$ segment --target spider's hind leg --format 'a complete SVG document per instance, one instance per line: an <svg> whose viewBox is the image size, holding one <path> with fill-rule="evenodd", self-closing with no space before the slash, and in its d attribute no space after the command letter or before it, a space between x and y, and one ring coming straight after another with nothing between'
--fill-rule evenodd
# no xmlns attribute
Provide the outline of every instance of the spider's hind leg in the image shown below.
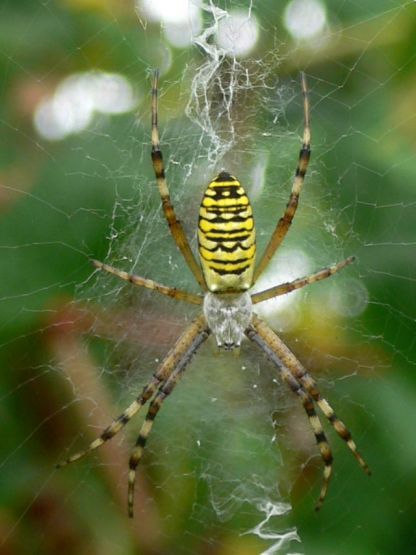
<svg viewBox="0 0 416 555"><path fill-rule="evenodd" d="M328 401L322 397L317 389L314 399L321 410L339 436L347 445L359 464L367 475L371 475L371 471L368 465L363 458L360 453L349 429L337 416ZM305 375L313 381L306 371L305 370ZM303 383L306 380L302 380Z"/></svg>
<svg viewBox="0 0 416 555"><path fill-rule="evenodd" d="M332 474L332 469L333 457L330 446L327 439L320 420L315 410L312 398L308 395L300 388L298 394L301 398L303 406L308 417L311 426L315 436L316 442L320 451L321 456L324 463L323 482L318 500L315 509L320 510L327 493L329 484Z"/></svg>
<svg viewBox="0 0 416 555"><path fill-rule="evenodd" d="M146 416L139 433L135 446L130 455L129 462L128 485L128 514L131 519L134 515L134 491L136 476L136 469L140 462L143 455L146 443L152 429L154 421L163 402L171 391L179 378L176 375L176 381L169 389L169 393L165 393L161 388L150 404Z"/></svg>
<svg viewBox="0 0 416 555"><path fill-rule="evenodd" d="M359 452L350 432L346 425L337 417L333 409L326 399L322 397L318 389L315 381L295 356L273 330L257 317L255 315L252 320L256 330L265 342L270 345L273 351L278 358L290 371L296 380L298 380L314 401L318 406L331 425L335 430L341 439L343 439L358 462L366 474L370 475L371 471Z"/></svg>
<svg viewBox="0 0 416 555"><path fill-rule="evenodd" d="M301 384L290 371L290 370L283 365L280 360L275 354L269 344L259 335L254 327L249 327L245 334L262 349L271 362L275 364L280 371L283 379L294 393L299 397L309 420L312 429L324 464L323 482L317 504L316 505L316 510L320 509L328 491L329 484L332 474L332 468L333 456L319 417L316 413L313 400Z"/></svg>
<svg viewBox="0 0 416 555"><path fill-rule="evenodd" d="M160 385L159 389L149 406L145 419L140 430L136 444L130 455L129 463L128 486L128 513L130 518L133 518L134 502L134 490L136 473L136 469L142 457L147 440L152 428L155 419L165 399L172 391L179 380L192 357L202 344L208 337L210 332L206 325L200 325L205 321L202 315L197 319L198 327L194 323L194 328L191 332L191 337L192 341L188 341L186 345L182 345L179 339L172 352L175 356L175 366L168 379Z"/></svg>
<svg viewBox="0 0 416 555"><path fill-rule="evenodd" d="M193 349L196 339L202 335L206 337L208 333L204 316L202 315L194 320L182 334L166 357L160 365L147 385L143 388L142 392L125 411L112 422L101 434L98 438L91 442L87 448L74 454L64 461L57 464L56 467L60 468L76 461L93 451L114 437L133 417L150 398L154 395L161 384L163 385L176 370L178 365L184 359L189 360L188 355L189 351Z"/></svg>
<svg viewBox="0 0 416 555"><path fill-rule="evenodd" d="M91 442L88 447L72 455L65 460L57 464L55 468L60 468L77 461L96 449L114 437L135 415L141 408L155 393L161 381L161 379L155 374L152 379L144 388L142 392L129 406L122 414L115 419L113 421L100 435L100 436Z"/></svg>

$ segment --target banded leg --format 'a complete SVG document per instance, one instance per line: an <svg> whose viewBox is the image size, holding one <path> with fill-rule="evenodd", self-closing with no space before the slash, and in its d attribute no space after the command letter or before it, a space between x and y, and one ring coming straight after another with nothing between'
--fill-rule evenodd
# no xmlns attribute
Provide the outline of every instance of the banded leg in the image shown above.
<svg viewBox="0 0 416 555"><path fill-rule="evenodd" d="M279 369L283 379L294 393L299 397L309 420L312 429L324 464L323 478L323 482L317 504L315 508L319 511L327 494L329 484L332 474L332 468L333 456L319 417L316 412L312 398L305 390L298 380L293 375L283 364L271 348L260 336L252 326L246 332L247 337L257 344L270 360Z"/></svg>
<svg viewBox="0 0 416 555"><path fill-rule="evenodd" d="M283 217L279 220L262 257L254 273L254 283L266 267L283 240L288 231L294 217L298 204L299 196L302 188L310 157L311 152L310 145L311 141L309 101L307 83L305 74L301 71L301 82L303 97L304 119L304 124L303 143L300 151L298 164L295 175L289 200Z"/></svg>
<svg viewBox="0 0 416 555"><path fill-rule="evenodd" d="M155 393L161 381L156 375L154 375L148 385L146 385L142 392L124 412L115 419L113 421L101 434L98 438L91 442L87 448L72 455L67 459L57 464L55 468L61 468L82 458L99 447L106 442L113 438L135 415L141 408Z"/></svg>
<svg viewBox="0 0 416 555"><path fill-rule="evenodd" d="M371 471L359 452L350 432L346 426L336 415L334 411L326 399L322 397L314 380L290 350L271 328L256 316L253 316L253 325L258 334L277 356L283 365L287 367L295 378L301 383L304 388L316 403L324 415L340 437L344 440L358 462L365 472L370 475Z"/></svg>
<svg viewBox="0 0 416 555"><path fill-rule="evenodd" d="M177 365L187 353L189 349L193 344L195 340L202 332L206 333L206 325L204 317L201 315L191 323L179 338L172 349L156 371L150 381L144 388L141 394L130 404L128 408L107 427L98 438L91 442L87 448L74 454L64 461L57 464L56 467L60 468L76 461L93 451L112 438L130 421L141 408L156 392L159 386L165 382L175 369Z"/></svg>
<svg viewBox="0 0 416 555"><path fill-rule="evenodd" d="M116 268L96 260L92 260L93 265L98 269L105 271L121 279L142 287L153 290L177 300L182 300L192 304L202 305L203 300L203 296L197 295L175 288L162 285L152 280L148 279L116 269Z"/></svg>
<svg viewBox="0 0 416 555"><path fill-rule="evenodd" d="M162 154L160 148L158 126L157 96L158 92L158 80L159 74L156 69L153 76L152 93L152 112L151 123L152 129L151 136L152 148L151 157L161 199L163 211L173 237L185 260L197 281L204 290L206 290L206 286L204 277L200 267L195 258L180 222L177 218L170 197L168 186L166 179Z"/></svg>
<svg viewBox="0 0 416 555"><path fill-rule="evenodd" d="M290 292L330 277L348 265L354 262L355 258L356 257L352 256L338 263L323 269L311 275L278 285L263 291L255 293L251 296L252 303L255 304L279 296L284 295Z"/></svg>
<svg viewBox="0 0 416 555"><path fill-rule="evenodd" d="M134 490L136 473L136 469L142 457L147 439L150 433L155 419L166 397L170 394L182 375L186 367L189 363L192 357L209 335L209 329L205 327L194 339L194 340L187 350L177 362L177 365L167 380L161 384L157 393L150 404L147 414L140 430L136 444L130 456L129 463L128 486L128 515L132 519L134 511Z"/></svg>

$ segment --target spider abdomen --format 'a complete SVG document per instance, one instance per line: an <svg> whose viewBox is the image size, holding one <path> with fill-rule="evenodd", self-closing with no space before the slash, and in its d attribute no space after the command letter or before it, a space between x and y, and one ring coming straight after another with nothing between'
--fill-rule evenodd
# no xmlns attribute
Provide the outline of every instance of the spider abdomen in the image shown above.
<svg viewBox="0 0 416 555"><path fill-rule="evenodd" d="M256 247L255 242L255 229L250 202L242 186L237 179L226 172L221 172L208 186L204 194L199 213L198 241L201 264L208 289L213 292L219 292L232 291L237 292L246 290L252 285Z"/></svg>

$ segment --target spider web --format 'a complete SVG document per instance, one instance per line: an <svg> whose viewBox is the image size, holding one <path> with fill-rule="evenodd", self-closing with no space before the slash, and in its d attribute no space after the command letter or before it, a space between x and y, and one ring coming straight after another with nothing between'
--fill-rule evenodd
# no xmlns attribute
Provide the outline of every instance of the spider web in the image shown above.
<svg viewBox="0 0 416 555"><path fill-rule="evenodd" d="M68 2L4 3L2 9L2 131L4 148L1 173L2 231L1 357L2 471L0 527L3 548L13 553L202 553L325 554L410 552L414 542L413 376L415 363L415 219L414 180L415 8L413 2L320 2L311 0L191 3L184 22L177 21L181 7L168 17L166 3L163 20L145 4ZM312 158L297 214L287 239L256 286L256 290L299 277L355 254L358 263L323 283L258 306L257 313L272 325L319 383L319 388L348 426L374 474L369 481L330 427L325 426L335 458L335 474L321 514L314 513L323 466L302 408L256 346L244 342L239 357L217 353L211 341L201 348L158 416L138 472L134 522L126 516L127 460L144 415L135 419L105 447L75 465L55 472L53 464L86 445L135 398L197 309L93 271L91 257L157 281L194 292L198 289L171 239L161 211L150 160L150 68L161 69L159 116L161 142L173 202L194 248L198 207L206 184L223 168L236 175L246 188L253 205L260 253L287 203L303 129L299 69L308 75L312 123Z"/></svg>

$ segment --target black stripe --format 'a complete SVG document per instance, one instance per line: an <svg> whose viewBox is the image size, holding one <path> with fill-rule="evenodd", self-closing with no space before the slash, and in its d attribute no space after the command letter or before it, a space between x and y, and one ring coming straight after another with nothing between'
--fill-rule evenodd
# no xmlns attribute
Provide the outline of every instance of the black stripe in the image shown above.
<svg viewBox="0 0 416 555"><path fill-rule="evenodd" d="M250 262L242 268L233 270L222 270L215 268L210 268L211 270L220 275L227 275L232 274L239 275L243 273L251 264L251 262Z"/></svg>
<svg viewBox="0 0 416 555"><path fill-rule="evenodd" d="M317 443L323 443L323 442L327 443L326 437L324 433L325 432L321 432L316 434L315 435Z"/></svg>
<svg viewBox="0 0 416 555"><path fill-rule="evenodd" d="M313 406L314 405L307 406L305 405L304 407L306 412L309 418L310 417L316 416L316 412Z"/></svg>
<svg viewBox="0 0 416 555"><path fill-rule="evenodd" d="M152 150L151 156L153 163L158 162L160 161L162 165L162 168L160 172L159 172L155 170L155 174L157 178L163 178L165 177L165 173L163 165L163 159L162 154L160 150Z"/></svg>
<svg viewBox="0 0 416 555"><path fill-rule="evenodd" d="M148 438L141 435L140 435L137 440L136 442L136 446L144 447L146 443L147 439Z"/></svg>
<svg viewBox="0 0 416 555"><path fill-rule="evenodd" d="M246 217L235 215L231 218L227 219L222 217L219 215L214 218L210 219L204 218L203 216L199 216L199 222L200 220L204 220L210 223L234 223L239 222L244 223L253 217L251 215Z"/></svg>
<svg viewBox="0 0 416 555"><path fill-rule="evenodd" d="M215 179L214 181L217 182L236 181L235 177L231 176L228 172L224 171L223 171L219 173L219 174Z"/></svg>
<svg viewBox="0 0 416 555"><path fill-rule="evenodd" d="M234 205L225 207L214 207L212 206L208 207L204 205L201 206L201 208L205 209L207 212L212 213L220 214L230 212L242 212L246 211L249 206L248 204L244 205L238 204Z"/></svg>
<svg viewBox="0 0 416 555"><path fill-rule="evenodd" d="M153 161L159 160L163 160L162 154L160 150L155 147L153 150L152 148L151 157Z"/></svg>
<svg viewBox="0 0 416 555"><path fill-rule="evenodd" d="M227 237L210 237L210 232L208 232L208 233L204 235L204 238L211 242L223 243L224 242L243 242L249 238L250 238L251 234L249 233L245 233L240 236L232 237L233 238ZM203 246L201 243L200 241L200 245Z"/></svg>
<svg viewBox="0 0 416 555"><path fill-rule="evenodd" d="M214 252L218 250L231 253L235 251L238 247L242 250L248 250L254 245L252 244L247 247L243 246L242 246L240 242L236 241L234 242L234 246L230 247L226 247L225 245L218 245L212 248L208 248L201 244L200 243L200 248L210 252Z"/></svg>
<svg viewBox="0 0 416 555"><path fill-rule="evenodd" d="M229 214L231 218L239 217L247 219L252 217L252 213L245 209L232 210L206 209L207 214L214 217L224 217ZM200 212L200 218L207 219L205 214L203 217ZM213 220L208 220L211 221Z"/></svg>
<svg viewBox="0 0 416 555"><path fill-rule="evenodd" d="M220 187L211 187L207 190L215 192L215 195L204 195L204 198L210 198L216 200L221 200L227 198L237 199L243 196L245 196L245 192L238 192L239 186L222 186ZM225 195L224 192L228 192L230 194Z"/></svg>

